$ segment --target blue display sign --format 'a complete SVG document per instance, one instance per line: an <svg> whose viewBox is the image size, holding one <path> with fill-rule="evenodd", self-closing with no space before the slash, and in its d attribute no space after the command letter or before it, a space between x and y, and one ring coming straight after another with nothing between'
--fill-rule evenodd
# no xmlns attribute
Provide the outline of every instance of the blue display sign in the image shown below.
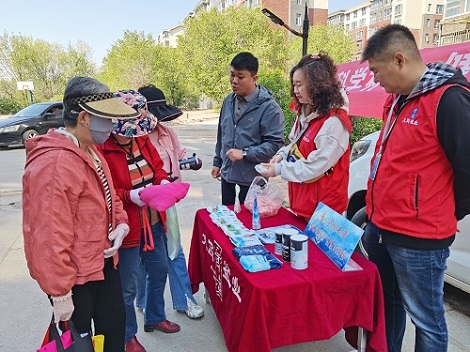
<svg viewBox="0 0 470 352"><path fill-rule="evenodd" d="M344 270L364 231L359 227L324 204L320 202L308 223L304 232L341 270Z"/></svg>

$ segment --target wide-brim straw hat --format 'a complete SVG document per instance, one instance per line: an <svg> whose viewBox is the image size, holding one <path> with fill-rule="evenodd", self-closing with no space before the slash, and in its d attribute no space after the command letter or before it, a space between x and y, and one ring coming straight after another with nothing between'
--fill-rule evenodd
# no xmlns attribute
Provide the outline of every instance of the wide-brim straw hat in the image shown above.
<svg viewBox="0 0 470 352"><path fill-rule="evenodd" d="M149 111L155 115L159 121L170 121L177 118L183 114L182 110L173 105L167 104L166 99L163 92L158 88L153 85L150 85L139 88L139 92L146 97Z"/></svg>
<svg viewBox="0 0 470 352"><path fill-rule="evenodd" d="M154 130L158 122L157 118L147 110L147 101L143 95L133 90L121 90L114 93L114 95L119 101L124 102L127 106L132 108L135 112L139 112L140 118L121 120L123 119L114 120L113 133L126 137L137 137L149 134Z"/></svg>
<svg viewBox="0 0 470 352"><path fill-rule="evenodd" d="M113 92L106 92L102 93L99 93L77 97L67 99L67 104L72 105L77 105L87 112L98 117L110 119L123 119L138 118L141 114L131 107L115 97Z"/></svg>

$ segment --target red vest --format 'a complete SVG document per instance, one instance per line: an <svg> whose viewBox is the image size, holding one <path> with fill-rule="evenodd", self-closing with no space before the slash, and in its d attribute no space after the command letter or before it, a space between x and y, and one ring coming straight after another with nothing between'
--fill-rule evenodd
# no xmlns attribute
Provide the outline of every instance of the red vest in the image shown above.
<svg viewBox="0 0 470 352"><path fill-rule="evenodd" d="M311 217L320 201L341 214L346 210L348 202L348 193L347 193L349 177L350 150L349 145L347 150L341 157L333 168L332 172L324 176L317 181L310 183L303 183L289 182L288 186L290 206L293 212L308 219ZM341 109L332 109L329 115L317 118L311 121L309 126L298 142L298 147L301 153L306 157L313 151L317 149L314 140L324 123L329 117L334 115L338 116L351 133L352 126L349 117L345 111Z"/></svg>
<svg viewBox="0 0 470 352"><path fill-rule="evenodd" d="M407 101L400 111L394 127L385 143L374 181L369 176L366 200L368 217L380 228L402 234L406 234L413 237L431 239L444 239L454 234L457 229L457 221L454 214L455 208L453 181L453 169L438 139L436 121L437 108L442 95L450 85L446 85ZM387 101L384 111L384 122L388 116L391 103L391 96ZM376 146L376 155L382 143L383 129ZM391 121L395 120L396 114L392 113ZM374 162L375 156L371 161L371 168Z"/></svg>

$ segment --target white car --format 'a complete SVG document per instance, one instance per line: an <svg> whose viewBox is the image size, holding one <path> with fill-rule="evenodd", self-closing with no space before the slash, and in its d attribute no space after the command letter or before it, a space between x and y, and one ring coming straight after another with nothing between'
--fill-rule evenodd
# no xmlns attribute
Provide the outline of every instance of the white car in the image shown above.
<svg viewBox="0 0 470 352"><path fill-rule="evenodd" d="M348 208L346 213L346 217L358 225L363 227L367 220L365 212L365 198L370 167L370 161L374 153L376 143L379 136L379 130L364 137L353 145L351 152L350 174L349 189L348 188L349 199ZM445 281L452 285L470 293L470 215L461 220L458 224L459 233L457 233L455 240L450 249L450 255L447 261L447 268L445 276ZM360 242L359 246L364 255L368 255Z"/></svg>

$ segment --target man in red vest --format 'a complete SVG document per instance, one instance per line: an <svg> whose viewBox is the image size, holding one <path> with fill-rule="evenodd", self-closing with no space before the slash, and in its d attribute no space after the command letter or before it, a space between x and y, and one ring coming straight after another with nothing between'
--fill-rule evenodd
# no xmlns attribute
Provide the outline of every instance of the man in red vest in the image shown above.
<svg viewBox="0 0 470 352"><path fill-rule="evenodd" d="M424 64L412 33L407 27L393 23L378 30L369 40L362 56L363 61L367 60L375 81L381 85L390 95L385 104L383 115L384 123L371 164L366 201L369 222L364 235L369 258L377 265L381 275L385 298L386 323L388 347L390 352L401 351L407 313L416 327L416 342L415 351L447 351L448 337L443 300L444 273L450 246L454 240L458 221L470 213L470 159L467 154L470 149L470 85L460 71L445 63Z"/></svg>

